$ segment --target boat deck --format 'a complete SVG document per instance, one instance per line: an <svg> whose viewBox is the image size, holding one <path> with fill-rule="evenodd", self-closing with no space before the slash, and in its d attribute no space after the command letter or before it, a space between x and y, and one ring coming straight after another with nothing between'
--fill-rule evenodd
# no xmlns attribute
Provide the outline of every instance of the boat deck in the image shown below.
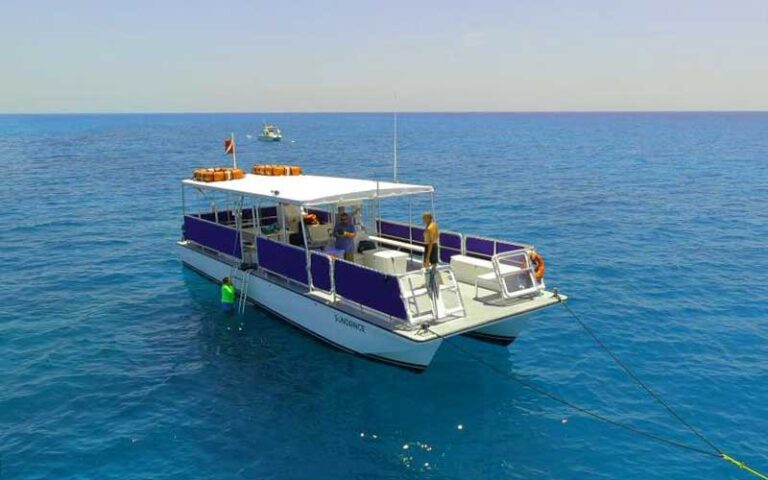
<svg viewBox="0 0 768 480"><path fill-rule="evenodd" d="M441 323L430 325L429 330L395 330L396 333L415 341L428 341L443 336L451 336L471 331L483 326L537 310L568 300L565 295L559 294L559 300L553 292L546 291L535 297L529 297L505 301L498 292L481 288L478 289L478 297L475 299L475 287L466 283L458 282L459 288L463 300L466 316L458 318L452 318Z"/></svg>

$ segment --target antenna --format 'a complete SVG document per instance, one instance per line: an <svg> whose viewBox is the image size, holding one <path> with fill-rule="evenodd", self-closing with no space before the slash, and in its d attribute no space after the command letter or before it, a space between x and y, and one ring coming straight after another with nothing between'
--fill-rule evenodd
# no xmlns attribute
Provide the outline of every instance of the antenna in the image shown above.
<svg viewBox="0 0 768 480"><path fill-rule="evenodd" d="M398 184L398 179L397 168L398 164L397 151L397 109L393 113L394 124L393 141L393 181Z"/></svg>

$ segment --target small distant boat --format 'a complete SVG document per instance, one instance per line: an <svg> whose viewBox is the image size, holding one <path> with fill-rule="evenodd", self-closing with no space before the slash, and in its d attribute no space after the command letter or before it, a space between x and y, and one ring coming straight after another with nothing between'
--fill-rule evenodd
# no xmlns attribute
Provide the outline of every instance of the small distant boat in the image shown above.
<svg viewBox="0 0 768 480"><path fill-rule="evenodd" d="M262 130L262 134L258 138L262 141L273 142L282 140L282 134L280 130L277 126L270 124L264 123Z"/></svg>

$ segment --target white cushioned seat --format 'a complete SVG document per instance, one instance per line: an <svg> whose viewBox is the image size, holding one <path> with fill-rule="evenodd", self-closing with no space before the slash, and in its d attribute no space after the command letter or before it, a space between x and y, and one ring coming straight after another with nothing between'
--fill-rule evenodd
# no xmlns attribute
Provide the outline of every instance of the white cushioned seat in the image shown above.
<svg viewBox="0 0 768 480"><path fill-rule="evenodd" d="M469 284L474 286L475 281L478 276L493 272L493 265L491 261L462 255L452 255L450 265L454 272L457 281Z"/></svg>

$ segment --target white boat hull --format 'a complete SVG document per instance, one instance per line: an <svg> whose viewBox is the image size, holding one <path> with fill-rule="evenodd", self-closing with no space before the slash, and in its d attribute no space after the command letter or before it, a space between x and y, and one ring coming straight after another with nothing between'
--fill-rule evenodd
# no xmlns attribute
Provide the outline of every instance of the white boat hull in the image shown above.
<svg viewBox="0 0 768 480"><path fill-rule="evenodd" d="M505 345L511 344L527 326L529 319L529 314L523 314L504 319L496 323L479 328L476 330L468 333L467 335L484 340Z"/></svg>
<svg viewBox="0 0 768 480"><path fill-rule="evenodd" d="M291 324L336 347L368 357L405 367L422 370L428 366L442 342L442 339L418 342L402 337L390 331L367 322L322 300L305 295L256 275L249 274L247 285L247 296L250 301L273 313ZM232 276L232 267L225 262L187 247L184 242L180 242L182 262L189 267L219 283L226 276ZM236 288L240 289L240 279L233 278Z"/></svg>

